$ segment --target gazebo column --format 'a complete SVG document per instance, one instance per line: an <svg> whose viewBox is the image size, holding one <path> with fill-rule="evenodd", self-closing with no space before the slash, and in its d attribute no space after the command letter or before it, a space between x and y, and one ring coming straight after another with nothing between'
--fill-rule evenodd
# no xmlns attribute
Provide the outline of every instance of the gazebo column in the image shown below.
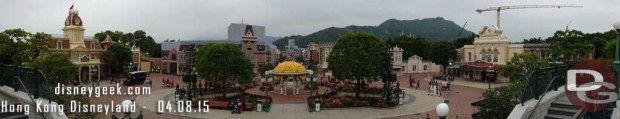
<svg viewBox="0 0 620 119"><path fill-rule="evenodd" d="M284 87L284 83L281 82L283 82L280 76L279 79L280 83L279 81L280 84L281 94L284 94L283 90L284 91L283 87L284 89L285 85Z"/></svg>
<svg viewBox="0 0 620 119"><path fill-rule="evenodd" d="M299 84L299 76L296 77L297 80L295 80L295 83L296 95L300 94L299 93L298 82Z"/></svg>

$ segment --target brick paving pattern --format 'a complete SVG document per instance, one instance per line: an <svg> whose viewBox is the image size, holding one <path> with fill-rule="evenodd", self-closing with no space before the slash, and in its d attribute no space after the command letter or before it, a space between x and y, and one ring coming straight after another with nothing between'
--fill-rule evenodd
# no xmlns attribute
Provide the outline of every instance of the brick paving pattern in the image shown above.
<svg viewBox="0 0 620 119"><path fill-rule="evenodd" d="M181 86L186 85L182 81L180 76L154 73L151 73L149 78L153 80L153 85L151 88L151 92L164 89L172 89L175 87L163 87L161 79L164 78L174 78L176 83L177 83ZM131 100L135 100L138 95L103 95L100 97L91 97L91 104L108 104L108 106L112 100L116 104L120 104L122 101L127 99ZM143 110L141 105L136 105L136 112L131 114L136 117L141 110L142 110L145 119L190 119L192 118L185 117L166 114L158 114L155 112L148 110ZM106 79L107 80L101 80L100 85L103 86L113 86L113 84L110 84L110 81ZM112 115L110 111L107 116L102 113L100 117L106 119L111 119ZM126 92L128 86L121 85L121 91ZM115 113L116 116L124 116L124 113ZM139 86L141 87L146 85L134 85L133 87Z"/></svg>

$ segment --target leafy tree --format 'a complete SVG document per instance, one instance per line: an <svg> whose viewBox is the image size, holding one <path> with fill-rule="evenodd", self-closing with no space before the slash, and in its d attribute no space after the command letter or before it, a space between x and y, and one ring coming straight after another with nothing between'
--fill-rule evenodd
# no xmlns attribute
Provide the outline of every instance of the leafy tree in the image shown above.
<svg viewBox="0 0 620 119"><path fill-rule="evenodd" d="M287 57L285 56L280 56L278 61L281 62L285 61L286 59L287 61Z"/></svg>
<svg viewBox="0 0 620 119"><path fill-rule="evenodd" d="M524 39L523 43L546 43L545 40L544 40L540 37L536 38Z"/></svg>
<svg viewBox="0 0 620 119"><path fill-rule="evenodd" d="M444 73L445 73L446 70L445 69L448 64L452 61L455 61L457 56L457 52L456 49L452 43L445 41L440 41L432 44L431 49L432 49L431 54L432 54L430 59L436 64L438 65L442 65Z"/></svg>
<svg viewBox="0 0 620 119"><path fill-rule="evenodd" d="M510 85L487 90L483 93L484 99L479 105L480 109L479 116L474 118L506 118L512 111L515 105L519 104L520 100L520 94L525 83L523 83L526 77L526 72L530 72L534 70L531 69L548 66L547 61L538 57L537 55L529 53L523 53L511 58L511 59L503 68L501 74L503 76L510 77L512 82Z"/></svg>
<svg viewBox="0 0 620 119"><path fill-rule="evenodd" d="M371 34L358 32L349 32L341 37L334 46L327 60L330 64L328 68L332 70L334 77L341 80L351 80L357 82L356 94L355 98L359 98L359 94L361 90L362 79L370 82L375 81L382 76L385 75L385 62L388 62L387 50L388 48L387 44L378 38Z"/></svg>
<svg viewBox="0 0 620 119"><path fill-rule="evenodd" d="M71 84L71 80L75 80L75 77L78 73L78 67L70 61L70 59L67 55L59 54L52 54L45 57L37 59L27 64L30 67L34 67L39 69L47 75L48 80L51 85L55 85L59 83L62 84ZM73 100L80 102L82 104L90 104L90 99L85 95L55 95L53 101L63 105L70 105L70 101ZM74 113L64 109L64 113L70 118L85 119L89 119L98 118L99 114L95 112L90 112Z"/></svg>
<svg viewBox="0 0 620 119"><path fill-rule="evenodd" d="M586 40L584 37L584 33L580 31L574 30L569 30L565 31L555 31L554 36L549 38L548 41L551 45L550 51L553 58L563 62L574 62L579 61L587 57L591 52L594 47L591 44L590 40Z"/></svg>
<svg viewBox="0 0 620 119"><path fill-rule="evenodd" d="M157 44L152 37L147 35L147 33L141 30L138 30L133 33L124 33L120 31L113 31L107 30L95 34L95 38L102 42L108 34L115 42L125 43L129 44L131 46L135 45L139 47L141 52L149 53L149 56L154 57L160 57L161 53L161 48L160 44Z"/></svg>
<svg viewBox="0 0 620 119"><path fill-rule="evenodd" d="M54 85L59 83L64 84L71 84L71 81L76 79L75 75L79 74L78 73L78 66L77 66L71 62L70 58L66 55L60 54L51 54L51 55L35 60L27 65L30 67L34 67L39 69L46 74L50 84Z"/></svg>
<svg viewBox="0 0 620 119"><path fill-rule="evenodd" d="M108 73L118 73L118 70L114 69L120 67L119 65L120 65L119 63L112 52L110 51L105 51L100 54L100 61L102 62L102 66L105 67L106 67L111 71ZM115 71L112 71L113 70Z"/></svg>
<svg viewBox="0 0 620 119"><path fill-rule="evenodd" d="M26 50L34 55L31 58L32 60L37 59L41 52L45 52L49 50L47 49L52 45L49 40L52 38L50 34L42 33L43 32L38 32L34 34L28 39L29 45L28 50Z"/></svg>
<svg viewBox="0 0 620 119"><path fill-rule="evenodd" d="M606 57L604 49L607 42L613 40L615 40L616 35L616 31L614 30L609 30L611 31L603 32L589 33L584 36L586 40L589 40L590 42L594 47L594 57L598 59Z"/></svg>
<svg viewBox="0 0 620 119"><path fill-rule="evenodd" d="M32 34L22 29L8 29L0 33L0 63L5 64L9 64L20 65L24 62L28 62L33 60L37 58L41 51L46 51L50 45L49 40L51 39L51 35L40 32L36 33L37 34Z"/></svg>
<svg viewBox="0 0 620 119"><path fill-rule="evenodd" d="M303 62L304 60L305 59L301 56L297 56L296 58L295 56L295 60L298 62Z"/></svg>
<svg viewBox="0 0 620 119"><path fill-rule="evenodd" d="M480 103L479 107L480 109L478 117L474 118L487 119L492 119L507 118L512 111L515 105L519 104L519 99L521 88L521 86L513 84L512 85L500 87L488 90L483 93L484 99Z"/></svg>
<svg viewBox="0 0 620 119"><path fill-rule="evenodd" d="M505 77L509 77L511 82L519 84L520 83L525 79L525 72L529 72L528 70L532 69L536 67L542 67L547 66L547 62L536 55L531 53L523 53L511 58L509 62L504 66L502 70L501 75Z"/></svg>
<svg viewBox="0 0 620 119"><path fill-rule="evenodd" d="M236 44L227 43L215 44L206 44L200 48L196 58L197 62L196 68L198 76L211 82L216 82L221 85L223 97L226 97L226 88L229 84L226 82L246 82L249 80L251 81L253 77L253 65L249 57L245 56Z"/></svg>
<svg viewBox="0 0 620 119"><path fill-rule="evenodd" d="M406 36L402 35L404 36L399 36L392 39L387 40L387 45L388 43L389 47L393 47L397 46L402 48L403 50L403 59L407 59L412 56L415 55L419 56L424 59L430 59L430 47L432 43L428 40L424 38L420 37L416 37Z"/></svg>
<svg viewBox="0 0 620 119"><path fill-rule="evenodd" d="M457 47L455 48L461 48L465 45L473 45L473 43L475 39L477 36L476 34L472 33L472 34L468 36L463 38L459 38L452 43Z"/></svg>
<svg viewBox="0 0 620 119"><path fill-rule="evenodd" d="M603 51L605 55L605 58L606 62L611 63L614 61L615 57L616 40L609 40L605 45Z"/></svg>
<svg viewBox="0 0 620 119"><path fill-rule="evenodd" d="M112 57L115 60L109 60L109 54L104 53L105 59L103 56L102 58L105 64L109 64L107 63L113 64L112 68L113 67L118 70L115 71L125 71L125 67L130 63L133 62L132 55L132 53L129 47L129 46L126 45L121 43L116 42L116 43L111 44L109 48L108 48L106 52L113 54Z"/></svg>
<svg viewBox="0 0 620 119"><path fill-rule="evenodd" d="M102 41L109 35L114 42L119 42L119 40L123 38L124 33L120 31L116 31L106 30L107 31L102 31L95 34L94 37L96 39L100 42L104 42Z"/></svg>

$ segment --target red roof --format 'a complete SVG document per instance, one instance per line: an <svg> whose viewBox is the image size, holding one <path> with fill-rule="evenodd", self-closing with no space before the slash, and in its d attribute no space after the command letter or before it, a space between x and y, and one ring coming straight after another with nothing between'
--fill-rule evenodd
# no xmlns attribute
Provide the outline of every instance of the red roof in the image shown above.
<svg viewBox="0 0 620 119"><path fill-rule="evenodd" d="M86 48L91 49L91 43L94 43L95 47L95 49L101 49L101 45L99 44L100 43L94 40L86 40L84 41L85 43Z"/></svg>
<svg viewBox="0 0 620 119"><path fill-rule="evenodd" d="M107 43L111 43L109 44L113 43L113 41L109 35L107 35L103 42L104 44Z"/></svg>
<svg viewBox="0 0 620 119"><path fill-rule="evenodd" d="M52 43L52 48L50 49L57 49L57 42L60 42L58 41L62 42L61 45L62 43L62 48L60 49L69 49L70 47L69 39L67 38L53 38L49 41Z"/></svg>

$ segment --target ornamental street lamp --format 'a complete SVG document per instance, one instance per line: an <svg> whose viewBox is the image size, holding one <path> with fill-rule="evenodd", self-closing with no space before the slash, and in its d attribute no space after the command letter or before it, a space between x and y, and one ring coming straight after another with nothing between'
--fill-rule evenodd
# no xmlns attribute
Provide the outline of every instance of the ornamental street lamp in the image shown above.
<svg viewBox="0 0 620 119"><path fill-rule="evenodd" d="M436 108L436 111L440 119L445 119L445 118L447 115L449 111L449 106L444 102L439 104L438 104Z"/></svg>
<svg viewBox="0 0 620 119"><path fill-rule="evenodd" d="M122 117L120 117L120 118L115 115L114 116L114 112L112 115L112 119L142 119L144 118L142 113L142 109L137 117L131 117L131 113L130 109L133 104L134 106L134 102L133 102L129 100L125 100L121 103L122 109L125 115Z"/></svg>
<svg viewBox="0 0 620 119"><path fill-rule="evenodd" d="M613 63L613 65L616 71L616 80L617 86L620 86L620 72L619 74L620 68L620 20L616 20L613 26L616 32L616 36L618 40L616 40L615 55L615 59ZM617 95L617 100L620 100L620 95ZM620 90L616 90L618 91L619 94L620 92Z"/></svg>
<svg viewBox="0 0 620 119"><path fill-rule="evenodd" d="M265 82L264 84L267 86L264 86L265 96L268 97L270 96L268 96L268 92L269 92L271 87L269 83L268 85L269 78L271 77L271 71L265 71L265 76L264 74Z"/></svg>
<svg viewBox="0 0 620 119"><path fill-rule="evenodd" d="M312 70L308 70L309 77L310 79L310 84L312 85L309 86L311 90L310 95L311 97L312 95L315 90L314 88L316 85L313 79L314 77L314 72Z"/></svg>
<svg viewBox="0 0 620 119"><path fill-rule="evenodd" d="M485 78L488 83L488 89L491 89L491 82L486 75L486 73L483 74L485 74L484 78L485 76L484 80ZM488 72L494 69L491 69L490 67L488 68L483 72Z"/></svg>

